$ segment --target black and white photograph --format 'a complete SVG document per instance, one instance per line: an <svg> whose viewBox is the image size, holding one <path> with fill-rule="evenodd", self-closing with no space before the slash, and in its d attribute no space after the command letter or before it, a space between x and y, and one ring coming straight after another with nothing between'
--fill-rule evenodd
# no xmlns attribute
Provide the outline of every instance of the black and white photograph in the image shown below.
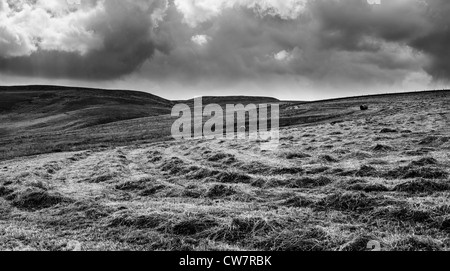
<svg viewBox="0 0 450 271"><path fill-rule="evenodd" d="M0 251L113 251L176 252L183 256L166 260L178 268L196 267L203 270L237 266L281 269L278 253L337 252L450 251L450 56L450 1L442 0L0 0ZM213 252L220 257L197 256Z"/></svg>

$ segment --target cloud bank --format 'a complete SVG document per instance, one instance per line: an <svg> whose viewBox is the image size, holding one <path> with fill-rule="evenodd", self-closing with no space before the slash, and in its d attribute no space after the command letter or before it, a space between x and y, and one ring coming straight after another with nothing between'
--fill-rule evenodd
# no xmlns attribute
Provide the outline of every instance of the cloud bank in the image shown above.
<svg viewBox="0 0 450 271"><path fill-rule="evenodd" d="M381 0L379 5L366 0L127 0L81 0L80 4L69 4L77 1L47 0L0 0L0 76L21 76L30 82L35 78L52 80L61 79L102 84L106 81L120 81L122 85L145 81L158 86L162 95L175 96L182 92L191 96L216 92L260 94L300 98L303 92L308 91L311 96L323 97L391 90L419 89L447 83L450 78L450 19L447 15L450 10L450 2L442 0Z"/></svg>
<svg viewBox="0 0 450 271"><path fill-rule="evenodd" d="M131 73L154 54L157 44L153 32L158 23L162 18L163 12L167 4L164 0L155 0L149 1L139 0L135 1L127 0L83 0L80 5L58 0L16 1L0 0L0 70L8 73L56 78L62 77L95 80L111 79Z"/></svg>

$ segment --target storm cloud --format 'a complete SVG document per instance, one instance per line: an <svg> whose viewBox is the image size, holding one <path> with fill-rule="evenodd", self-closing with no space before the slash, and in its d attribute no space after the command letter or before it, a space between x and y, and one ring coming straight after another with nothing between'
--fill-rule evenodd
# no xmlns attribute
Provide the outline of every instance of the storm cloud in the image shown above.
<svg viewBox="0 0 450 271"><path fill-rule="evenodd" d="M2 19L0 23L0 70L9 73L48 77L57 77L80 78L94 80L110 79L134 72L144 62L153 55L157 46L153 31L157 25L167 4L164 0L145 1L117 0L101 1L97 0L81 1L80 5L74 4L64 1L48 1L44 0L11 2L3 0L1 5ZM54 6L48 2L55 2Z"/></svg>
<svg viewBox="0 0 450 271"><path fill-rule="evenodd" d="M450 18L446 15L450 10L450 2L442 0L382 0L377 4L367 0L119 0L82 0L80 5L65 1L24 0L20 1L0 0L0 75L21 76L30 82L35 78L63 79L91 82L120 81L122 86L139 82L150 82L158 86L162 95L169 96L168 91L192 96L216 92L260 94L281 93L282 98L294 96L302 90L319 93L323 96L337 96L350 94L344 91L374 92L427 88L447 83L450 78Z"/></svg>

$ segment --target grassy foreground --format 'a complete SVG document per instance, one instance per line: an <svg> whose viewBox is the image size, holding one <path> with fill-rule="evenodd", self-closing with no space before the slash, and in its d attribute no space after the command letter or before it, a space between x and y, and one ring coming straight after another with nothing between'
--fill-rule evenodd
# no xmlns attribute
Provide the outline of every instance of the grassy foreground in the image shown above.
<svg viewBox="0 0 450 271"><path fill-rule="evenodd" d="M285 107L283 114L303 123L284 128L279 149L272 151L262 151L260 142L218 140L200 141L145 143L119 147L107 146L100 149L52 153L28 157L18 157L0 162L0 250L271 250L275 251L324 250L367 250L367 244L374 240L379 242L383 250L450 250L450 244L450 139L447 117L450 107L450 95L443 93L401 96L341 100ZM361 112L358 107L363 102L371 104L370 111Z"/></svg>

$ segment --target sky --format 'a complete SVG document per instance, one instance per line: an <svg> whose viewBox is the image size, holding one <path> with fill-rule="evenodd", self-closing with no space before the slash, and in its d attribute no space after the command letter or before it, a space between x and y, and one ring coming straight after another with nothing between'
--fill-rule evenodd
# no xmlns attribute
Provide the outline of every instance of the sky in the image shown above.
<svg viewBox="0 0 450 271"><path fill-rule="evenodd" d="M197 96L246 95L270 96L286 100L310 100L370 94L448 88L450 76L450 1L446 0L0 0L0 85L46 84L136 90L145 91L170 99L183 99Z"/></svg>

